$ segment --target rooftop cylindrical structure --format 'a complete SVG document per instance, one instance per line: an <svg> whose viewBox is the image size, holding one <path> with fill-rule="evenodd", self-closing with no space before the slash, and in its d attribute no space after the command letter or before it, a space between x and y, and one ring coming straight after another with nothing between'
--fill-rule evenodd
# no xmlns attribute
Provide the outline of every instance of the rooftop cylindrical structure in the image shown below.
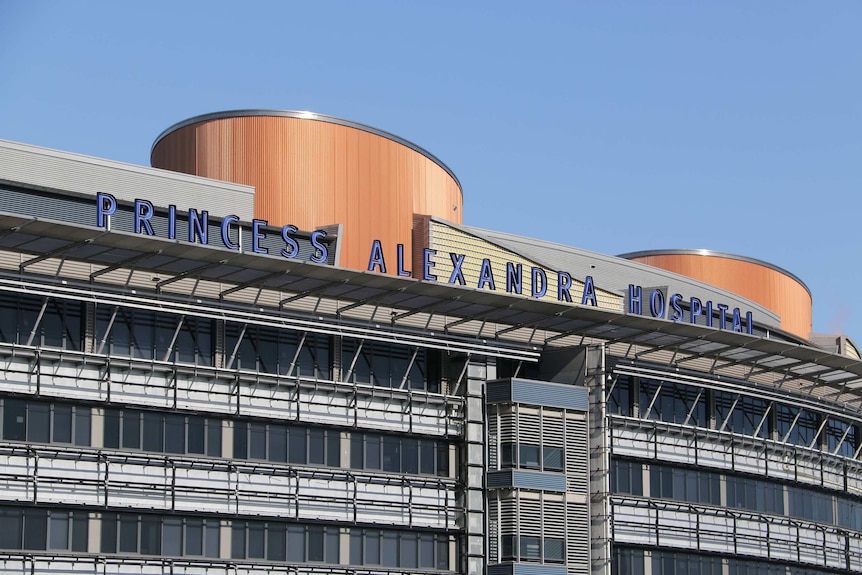
<svg viewBox="0 0 862 575"><path fill-rule="evenodd" d="M255 110L242 110L202 115L178 123L161 134L153 145L150 161L154 167L247 185L255 186L254 215L274 226L293 225L305 231L336 224L342 224L339 266L362 270L367 268L372 240L380 240L391 273L396 272L394 264L397 245L404 244L405 261L410 261L413 213L438 216L459 224L462 220L462 193L460 183L449 168L429 152L392 134L350 121L308 112Z"/></svg>
<svg viewBox="0 0 862 575"><path fill-rule="evenodd" d="M727 253L698 249L676 249L640 251L618 256L699 280L729 291L762 305L780 316L782 329L806 339L810 337L812 330L812 299L810 290L797 276L779 267L757 259Z"/></svg>

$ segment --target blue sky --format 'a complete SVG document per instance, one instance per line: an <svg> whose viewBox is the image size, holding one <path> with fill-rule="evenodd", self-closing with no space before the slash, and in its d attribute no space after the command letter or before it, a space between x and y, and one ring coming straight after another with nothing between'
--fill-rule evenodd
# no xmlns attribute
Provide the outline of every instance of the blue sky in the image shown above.
<svg viewBox="0 0 862 575"><path fill-rule="evenodd" d="M862 3L855 0L820 2L392 2L89 2L0 0L0 138L146 165L154 137L173 123L201 113L244 108L299 109L343 117L395 133L429 150L456 172L465 191L464 222L469 224L565 243L609 254L660 248L704 248L741 254L771 262L802 278L814 294L814 331L845 333L862 345L862 235Z"/></svg>

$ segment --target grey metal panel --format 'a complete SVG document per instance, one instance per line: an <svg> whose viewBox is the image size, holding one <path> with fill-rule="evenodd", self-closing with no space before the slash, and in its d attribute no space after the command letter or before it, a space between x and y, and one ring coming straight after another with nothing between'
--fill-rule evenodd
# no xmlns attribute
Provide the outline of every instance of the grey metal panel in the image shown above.
<svg viewBox="0 0 862 575"><path fill-rule="evenodd" d="M438 221L512 251L550 269L565 271L580 279L588 275L592 277L596 288L611 291L625 295L629 284L644 286L668 286L670 293L679 293L687 297L692 296L726 303L732 307L751 310L760 324L780 327L780 317L761 305L719 288L684 276L641 263L560 244L491 230L461 225L438 219Z"/></svg>
<svg viewBox="0 0 862 575"><path fill-rule="evenodd" d="M588 411L588 392L585 387L563 384L545 382L523 379L511 379L511 396L512 402L585 411Z"/></svg>
<svg viewBox="0 0 862 575"><path fill-rule="evenodd" d="M514 565L510 563L504 564L498 564L488 565L487 570L487 575L513 575Z"/></svg>
<svg viewBox="0 0 862 575"><path fill-rule="evenodd" d="M486 403L496 403L511 402L511 385L510 380L498 380L488 382L486 388Z"/></svg>
<svg viewBox="0 0 862 575"><path fill-rule="evenodd" d="M175 203L181 211L189 208L206 209L214 216L236 215L243 221L253 220L254 188L205 178L139 166L7 141L0 139L0 182L48 191L55 191L92 197L98 192L110 193L119 200L131 202L137 199L145 199L162 208Z"/></svg>
<svg viewBox="0 0 862 575"><path fill-rule="evenodd" d="M488 488L522 488L547 491L566 492L566 478L565 474L535 471L508 469L509 470L490 471L486 477L486 484Z"/></svg>
<svg viewBox="0 0 862 575"><path fill-rule="evenodd" d="M567 571L565 566L542 565L522 563L505 563L503 564L488 565L487 570L487 575L566 575Z"/></svg>
<svg viewBox="0 0 862 575"><path fill-rule="evenodd" d="M0 183L0 210L18 213L42 219L49 219L89 226L96 225L96 204L93 197L85 197L15 188ZM280 257L281 251L286 245L282 238L280 229L267 226L261 229L265 236L258 244L270 255ZM132 206L121 203L111 218L111 230L131 232L134 228L134 212ZM207 245L220 248L227 248L221 237L221 219L212 215L207 222ZM156 237L167 238L169 223L166 211L157 209L149 221ZM295 237L300 251L292 259L306 262L315 251L307 233L298 232ZM234 231L239 225L241 235L240 244L243 252L250 252L252 245L252 232L250 224L241 222L232 227ZM188 223L187 214L178 210L176 220L176 236L181 242L188 239ZM334 247L335 236L329 236L324 242L329 248L326 264L335 265L336 251ZM236 232L231 231L231 236L235 242Z"/></svg>

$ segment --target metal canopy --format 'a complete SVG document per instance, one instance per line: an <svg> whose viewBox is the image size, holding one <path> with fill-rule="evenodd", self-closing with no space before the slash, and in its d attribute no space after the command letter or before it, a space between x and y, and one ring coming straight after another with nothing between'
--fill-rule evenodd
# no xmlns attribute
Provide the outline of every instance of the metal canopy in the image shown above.
<svg viewBox="0 0 862 575"><path fill-rule="evenodd" d="M470 331L471 322L496 324L491 336L476 336L510 346L519 346L516 333L525 330L532 332L525 346L566 345L569 337L628 344L637 348L635 357L647 360L652 353L673 352L673 364L685 367L702 358L712 359L715 370L730 366L749 365L751 374L778 371L784 379L801 380L817 386L829 386L839 401L852 402L858 410L862 404L862 397L857 390L862 387L862 361L792 341L793 335L779 333L787 342L728 331L553 301L537 300L503 293L370 272L362 272L280 257L236 252L227 249L123 232L107 232L99 228L0 213L0 248L28 254L25 265L51 256L105 266L91 274L91 279L111 270L124 268L148 271L161 278L160 285L186 277L226 284L221 296L248 287L293 293L281 303L312 297L338 301L340 312L365 305L392 308L392 327L396 330L403 319L420 314L445 318L444 326L458 329L458 336L476 335Z"/></svg>

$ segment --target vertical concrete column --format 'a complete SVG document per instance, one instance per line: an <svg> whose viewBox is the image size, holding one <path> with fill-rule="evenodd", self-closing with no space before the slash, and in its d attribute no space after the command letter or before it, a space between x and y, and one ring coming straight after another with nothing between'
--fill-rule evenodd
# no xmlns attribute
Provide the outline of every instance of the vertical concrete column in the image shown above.
<svg viewBox="0 0 862 575"><path fill-rule="evenodd" d="M592 574L597 575L610 575L610 505L609 501L610 487L609 477L610 467L606 406L607 372L605 362L605 349L603 345L587 347L585 381L589 394L589 411L588 415L590 464L590 490L591 552Z"/></svg>
<svg viewBox="0 0 862 575"><path fill-rule="evenodd" d="M464 572L470 575L481 575L484 571L486 561L485 554L486 501L485 496L485 399L485 384L488 378L488 366L483 358L476 360L470 359L467 368L467 380L465 390L465 419L464 444L461 457L464 489L463 497L465 513L465 539L462 543L462 555L465 561Z"/></svg>

